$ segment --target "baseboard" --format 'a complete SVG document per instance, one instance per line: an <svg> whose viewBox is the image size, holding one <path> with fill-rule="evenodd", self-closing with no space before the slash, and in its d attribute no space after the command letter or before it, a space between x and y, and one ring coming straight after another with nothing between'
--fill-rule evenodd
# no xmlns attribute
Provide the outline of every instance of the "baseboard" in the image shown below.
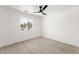
<svg viewBox="0 0 79 59"><path fill-rule="evenodd" d="M33 36L35 37L31 37L27 39L15 42L4 45L0 46L0 48L2 48L8 46L15 44L17 44L21 42L23 42L27 40L29 40L40 37L42 36Z"/></svg>
<svg viewBox="0 0 79 59"><path fill-rule="evenodd" d="M42 37L52 40L54 40L58 42L63 43L67 45L72 45L70 46L78 47L79 49L79 46L74 44L70 44L70 43L58 40L56 38L52 38L44 35L42 35Z"/></svg>

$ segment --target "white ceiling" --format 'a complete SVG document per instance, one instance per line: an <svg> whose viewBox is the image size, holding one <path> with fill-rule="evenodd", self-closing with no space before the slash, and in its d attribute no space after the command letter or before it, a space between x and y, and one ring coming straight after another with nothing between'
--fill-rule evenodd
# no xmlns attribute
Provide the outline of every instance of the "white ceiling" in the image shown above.
<svg viewBox="0 0 79 59"><path fill-rule="evenodd" d="M38 15L40 14L38 14L32 13L40 10L39 9L39 5L6 5L2 6L2 7L15 10L22 12L26 11L26 13L35 14L33 15ZM68 10L72 8L79 7L75 5L48 5L47 9L44 11L48 16L49 14L53 13L51 14L63 11ZM42 15L41 13L40 16L41 15Z"/></svg>

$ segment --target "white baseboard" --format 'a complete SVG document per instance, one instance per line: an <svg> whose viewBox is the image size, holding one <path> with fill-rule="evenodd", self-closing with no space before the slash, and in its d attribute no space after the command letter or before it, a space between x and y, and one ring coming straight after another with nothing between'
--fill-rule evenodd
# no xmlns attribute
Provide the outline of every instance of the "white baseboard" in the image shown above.
<svg viewBox="0 0 79 59"><path fill-rule="evenodd" d="M66 42L61 40L57 40L57 38L53 38L49 36L43 35L41 36L52 40L58 41L62 43L67 44L72 46L79 47L79 45L78 44L74 44Z"/></svg>
<svg viewBox="0 0 79 59"><path fill-rule="evenodd" d="M18 41L5 44L0 46L0 48L8 46L14 44L25 41L25 40L29 40L35 38L40 37L40 35L36 35L38 36L29 37L29 38Z"/></svg>

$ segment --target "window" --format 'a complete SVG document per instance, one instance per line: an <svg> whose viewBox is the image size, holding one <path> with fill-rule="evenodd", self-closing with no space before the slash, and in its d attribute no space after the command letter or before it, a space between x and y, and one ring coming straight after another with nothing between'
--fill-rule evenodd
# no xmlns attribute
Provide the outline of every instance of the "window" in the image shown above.
<svg viewBox="0 0 79 59"><path fill-rule="evenodd" d="M29 17L24 16L22 18L21 16L20 24L21 30L26 30L24 29L30 30L32 27L32 22L27 18Z"/></svg>

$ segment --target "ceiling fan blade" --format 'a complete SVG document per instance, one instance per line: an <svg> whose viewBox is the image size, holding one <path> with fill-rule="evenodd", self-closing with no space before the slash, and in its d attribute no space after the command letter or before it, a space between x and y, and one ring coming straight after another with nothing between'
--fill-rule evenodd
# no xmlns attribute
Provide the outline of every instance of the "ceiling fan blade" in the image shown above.
<svg viewBox="0 0 79 59"><path fill-rule="evenodd" d="M46 14L42 12L43 15L47 15Z"/></svg>
<svg viewBox="0 0 79 59"><path fill-rule="evenodd" d="M46 4L42 10L44 11L48 6Z"/></svg>
<svg viewBox="0 0 79 59"><path fill-rule="evenodd" d="M43 6L41 6L43 5L39 6L39 10L40 8L39 13L43 11L42 10Z"/></svg>
<svg viewBox="0 0 79 59"><path fill-rule="evenodd" d="M38 12L32 12L35 13L40 13Z"/></svg>

